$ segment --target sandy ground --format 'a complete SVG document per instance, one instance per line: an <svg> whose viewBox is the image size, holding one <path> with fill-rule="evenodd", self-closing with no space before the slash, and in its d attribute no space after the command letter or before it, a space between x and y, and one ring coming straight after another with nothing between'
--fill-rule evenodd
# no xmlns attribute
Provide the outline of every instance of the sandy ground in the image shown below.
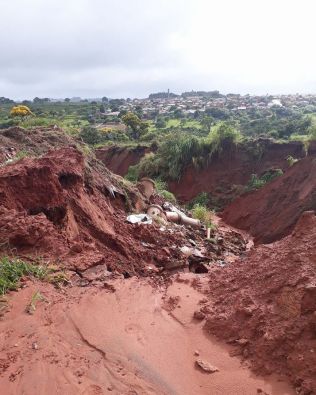
<svg viewBox="0 0 316 395"><path fill-rule="evenodd" d="M4 395L53 395L57 394L68 395L135 394L202 395L253 395L259 393L273 395L291 395L295 393L286 383L275 377L263 378L256 377L235 357L230 357L228 348L207 335L202 329L203 323L192 318L203 295L191 286L194 274L181 275L181 281L174 281L167 290L151 286L146 279L116 280L105 288L73 288L64 293L55 290L52 286L38 283L29 283L27 287L9 296L11 310L0 320L0 393ZM38 289L46 301L38 301L33 315L27 314L24 310ZM219 371L212 374L205 373L194 364L198 357L217 367Z"/></svg>

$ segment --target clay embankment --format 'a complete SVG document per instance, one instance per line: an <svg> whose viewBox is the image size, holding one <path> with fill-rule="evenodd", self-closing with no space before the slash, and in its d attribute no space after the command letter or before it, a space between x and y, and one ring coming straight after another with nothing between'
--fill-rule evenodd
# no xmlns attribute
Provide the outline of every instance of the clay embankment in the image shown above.
<svg viewBox="0 0 316 395"><path fill-rule="evenodd" d="M114 173L124 177L127 174L129 167L135 165L140 162L141 158L147 153L151 152L153 150L149 147L140 145L136 147L129 147L109 146L101 148L95 150L95 154L98 159L102 161L104 165Z"/></svg>
<svg viewBox="0 0 316 395"><path fill-rule="evenodd" d="M209 193L213 200L219 202L221 206L224 206L232 201L249 181L253 173L259 176L271 169L282 169L284 172L288 167L286 159L289 155L295 158L301 158L305 156L302 144L298 142L292 142L281 144L276 143L270 140L259 139L236 147L227 147L218 155L214 154L207 165L207 159L204 168L198 169L190 166L186 169L179 181L169 182L169 188L181 202L188 202L203 191Z"/></svg>
<svg viewBox="0 0 316 395"><path fill-rule="evenodd" d="M301 158L305 156L303 145L299 142L277 143L267 139L261 139L234 147L224 147L224 150L218 155L214 154L211 159L205 159L205 167L197 169L190 165L184 172L179 181L173 181L169 182L169 188L181 202L187 202L191 200L201 192L206 192L210 194L213 200L217 201L223 206L231 202L241 191L250 179L252 174L257 174L258 176L271 169L281 169L284 171L288 168L287 157ZM150 149L145 147L127 148L115 146L110 146L96 150L96 156L112 171L117 174L124 176L128 171L129 166L137 164L141 159ZM315 153L315 149L311 146L310 150L311 154Z"/></svg>
<svg viewBox="0 0 316 395"><path fill-rule="evenodd" d="M258 246L244 259L222 269L216 268L210 271L209 284L209 306L204 306L204 312L208 315L206 327L207 331L227 340L236 346L236 354L250 360L257 373L287 373L301 394L316 394L316 228L315 212L305 212L297 223L291 235L273 244Z"/></svg>
<svg viewBox="0 0 316 395"><path fill-rule="evenodd" d="M299 161L286 171L286 173L256 191L240 196L229 205L225 209L222 215L224 221L234 226L247 231L254 237L256 242L269 243L289 234L300 216L304 211L316 209L316 165L315 158L310 156Z"/></svg>

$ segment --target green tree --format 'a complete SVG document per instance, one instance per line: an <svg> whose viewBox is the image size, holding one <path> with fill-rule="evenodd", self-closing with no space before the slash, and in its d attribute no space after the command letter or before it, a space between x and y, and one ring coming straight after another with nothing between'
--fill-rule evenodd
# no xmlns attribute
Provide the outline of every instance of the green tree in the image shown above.
<svg viewBox="0 0 316 395"><path fill-rule="evenodd" d="M135 114L131 112L129 112L122 116L122 121L123 121L125 125L129 127L131 131L132 138L137 139L142 135L145 134L148 129L148 124L144 122L142 122L140 118Z"/></svg>

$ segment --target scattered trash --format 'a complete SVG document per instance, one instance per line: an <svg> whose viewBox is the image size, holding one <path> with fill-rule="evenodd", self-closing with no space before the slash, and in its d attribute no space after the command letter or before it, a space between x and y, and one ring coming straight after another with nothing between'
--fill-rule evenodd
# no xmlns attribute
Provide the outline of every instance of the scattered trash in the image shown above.
<svg viewBox="0 0 316 395"><path fill-rule="evenodd" d="M155 218L162 217L160 218L166 219L166 217L162 208L158 205L150 205L147 210L147 213L150 217Z"/></svg>
<svg viewBox="0 0 316 395"><path fill-rule="evenodd" d="M181 252L186 256L188 257L192 255L193 253L193 249L189 247L185 246L184 246L180 248Z"/></svg>
<svg viewBox="0 0 316 395"><path fill-rule="evenodd" d="M201 359L197 359L196 361L196 365L205 372L208 373L214 373L219 371L220 370L216 367Z"/></svg>
<svg viewBox="0 0 316 395"><path fill-rule="evenodd" d="M152 219L149 215L145 214L132 214L127 217L127 220L128 222L133 224L138 223L148 224L152 224Z"/></svg>

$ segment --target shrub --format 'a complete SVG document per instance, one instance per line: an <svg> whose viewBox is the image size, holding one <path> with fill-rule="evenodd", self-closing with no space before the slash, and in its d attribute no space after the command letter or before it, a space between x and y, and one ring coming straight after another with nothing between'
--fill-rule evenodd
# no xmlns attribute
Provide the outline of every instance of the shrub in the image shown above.
<svg viewBox="0 0 316 395"><path fill-rule="evenodd" d="M225 145L228 146L236 144L241 140L240 131L227 122L221 122L214 126L208 136L205 138L183 133L184 131L169 133L159 147L156 153L147 155L142 159L139 165L140 176L160 177L164 179L168 179L179 180L185 168L190 165L198 168L203 166L212 155L216 152L220 153Z"/></svg>
<svg viewBox="0 0 316 395"><path fill-rule="evenodd" d="M298 163L298 159L294 158L290 155L286 158L286 159L289 167L293 166L297 161Z"/></svg>
<svg viewBox="0 0 316 395"><path fill-rule="evenodd" d="M230 123L228 122L220 122L212 127L207 139L210 145L210 157L215 153L220 153L225 145L236 145L242 140L242 136L239 130Z"/></svg>
<svg viewBox="0 0 316 395"><path fill-rule="evenodd" d="M213 225L211 220L212 216L211 212L204 206L200 204L195 204L192 210L192 214L193 218L200 220L206 227L212 227L215 225Z"/></svg>
<svg viewBox="0 0 316 395"><path fill-rule="evenodd" d="M284 173L281 169L271 169L263 174L260 178L255 174L252 174L250 179L245 188L245 191L248 191L260 189L262 187L267 183L280 176Z"/></svg>
<svg viewBox="0 0 316 395"><path fill-rule="evenodd" d="M189 209L191 209L197 204L207 207L210 201L209 196L207 192L202 192L198 195L187 205Z"/></svg>
<svg viewBox="0 0 316 395"><path fill-rule="evenodd" d="M135 166L129 166L128 171L124 178L127 180L131 182L136 182L138 180L139 176L139 172L138 165L133 165Z"/></svg>
<svg viewBox="0 0 316 395"><path fill-rule="evenodd" d="M97 129L91 126L87 126L83 128L80 133L80 136L85 143L90 144L96 144L100 142L101 142L101 136Z"/></svg>
<svg viewBox="0 0 316 395"><path fill-rule="evenodd" d="M57 122L53 119L42 117L38 117L34 118L31 118L25 119L18 125L25 128L40 127L46 127L54 125Z"/></svg>
<svg viewBox="0 0 316 395"><path fill-rule="evenodd" d="M169 191L165 190L161 190L159 193L164 199L174 204L178 203L177 202L177 200L173 193L172 193Z"/></svg>

